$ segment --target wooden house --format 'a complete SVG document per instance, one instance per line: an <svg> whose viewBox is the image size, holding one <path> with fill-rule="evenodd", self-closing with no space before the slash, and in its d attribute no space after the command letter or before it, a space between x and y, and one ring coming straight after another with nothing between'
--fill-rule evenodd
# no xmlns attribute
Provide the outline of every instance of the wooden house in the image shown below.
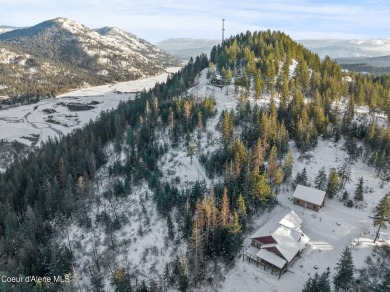
<svg viewBox="0 0 390 292"><path fill-rule="evenodd" d="M316 211L318 212L324 206L325 202L326 193L323 191L305 186L299 185L297 185L296 189L293 195L293 203Z"/></svg>
<svg viewBox="0 0 390 292"><path fill-rule="evenodd" d="M253 261L257 264L263 264L264 268L269 267L273 272L277 272L280 277L288 268L302 251L305 247L309 239L301 230L301 226L302 220L293 210L279 220L272 220L268 222L251 236L251 244L244 253L244 259L245 255L249 261Z"/></svg>

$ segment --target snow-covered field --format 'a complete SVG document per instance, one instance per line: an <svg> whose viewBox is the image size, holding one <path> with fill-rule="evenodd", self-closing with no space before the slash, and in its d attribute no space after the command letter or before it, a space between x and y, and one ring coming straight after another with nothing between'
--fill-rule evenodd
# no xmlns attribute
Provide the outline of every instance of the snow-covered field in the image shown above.
<svg viewBox="0 0 390 292"><path fill-rule="evenodd" d="M167 72L156 76L132 81L93 87L72 91L52 99L48 99L35 104L27 105L6 109L0 111L0 140L12 141L15 140L25 144L30 144L38 138L38 142L47 140L49 136L54 137L69 133L74 129L81 127L98 116L101 111L109 110L117 107L120 101L135 98L135 93L152 88L157 82L161 83L166 81L169 72L175 72L179 70L179 66L166 69ZM64 103L88 104L94 108L83 111L70 111Z"/></svg>

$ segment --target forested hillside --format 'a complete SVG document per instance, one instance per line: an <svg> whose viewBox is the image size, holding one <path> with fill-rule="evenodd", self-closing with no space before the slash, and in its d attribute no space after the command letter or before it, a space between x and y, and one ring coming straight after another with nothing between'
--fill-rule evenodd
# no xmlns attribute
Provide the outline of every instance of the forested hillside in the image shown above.
<svg viewBox="0 0 390 292"><path fill-rule="evenodd" d="M56 95L84 85L96 85L102 83L97 78L78 68L70 67L43 57L39 57L23 52L18 49L2 44L0 47L0 109L7 106L20 104L33 103L45 98L58 96Z"/></svg>
<svg viewBox="0 0 390 292"><path fill-rule="evenodd" d="M10 104L32 102L40 98L51 97L75 88L111 82L133 80L162 73L168 67L181 66L180 61L144 40L117 28L105 28L93 30L83 25L65 18L49 20L28 28L15 29L0 35L0 68L2 73L0 80L0 96L11 97L4 102Z"/></svg>
<svg viewBox="0 0 390 292"><path fill-rule="evenodd" d="M281 187L293 184L305 184L305 170L294 179L292 175L293 159L290 147L292 140L301 153L315 148L319 138L335 141L345 138L345 146L352 160L361 158L374 168L384 183L389 180L390 158L389 95L389 76L372 77L367 75L344 76L339 66L327 57L323 61L283 33L266 31L236 35L212 49L210 63L205 55L198 56L165 83L139 95L135 100L121 103L117 110L102 113L98 120L90 122L86 127L58 140L50 140L25 159L16 160L0 177L0 271L8 276L29 275L49 276L70 274L74 289L101 291L109 289L117 291L156 291L174 289L182 291L209 286L218 290L218 283L224 279L223 271L230 268L254 219L278 203L277 195ZM144 251L138 267L129 264L138 251L129 251L148 234L161 232L153 224L164 222L162 245ZM322 186L334 198L342 189L343 173L333 170ZM181 173L179 157L189 156L188 165L200 163L197 176ZM48 291L67 290L70 284L42 283L36 285ZM150 254L161 255L161 260L144 272ZM34 291L30 283L17 283L20 291ZM359 115L357 109L366 105L370 110L365 116ZM130 228L136 218L138 223L136 232ZM173 170L164 168L172 163ZM204 169L206 177L199 179ZM1 284L7 290L11 285Z"/></svg>
<svg viewBox="0 0 390 292"><path fill-rule="evenodd" d="M214 62L224 78L228 79L235 75L235 86L242 102L237 111L238 119L232 118L234 122L241 123L247 119L250 112L257 109L246 106L246 98L253 88L255 100L265 92L269 92L274 101L270 105L268 117L264 115L254 114L254 118L249 120L253 125L243 127L242 137L247 137L248 141L243 141L246 146L254 145L259 136L267 141L262 141L270 151L274 145L278 147L278 153L282 155L286 147L280 142L285 135L279 133L288 133L290 137L294 139L298 148L303 152L316 146L318 136L339 139L344 134L352 144L357 139L364 139L366 143L366 154L372 163L378 167L378 173L386 172L389 164L390 147L390 129L388 125L390 113L390 89L389 85L390 77L386 75L375 77L368 75L354 75L343 78L341 67L326 57L322 62L317 56L293 41L283 33L269 32L241 34L226 41L224 47L214 47L211 52L211 62ZM355 116L356 106L367 106L370 110L370 118L361 123ZM386 119L380 123L378 112ZM277 110L273 104L277 101L279 106ZM284 129L278 131L278 125Z"/></svg>

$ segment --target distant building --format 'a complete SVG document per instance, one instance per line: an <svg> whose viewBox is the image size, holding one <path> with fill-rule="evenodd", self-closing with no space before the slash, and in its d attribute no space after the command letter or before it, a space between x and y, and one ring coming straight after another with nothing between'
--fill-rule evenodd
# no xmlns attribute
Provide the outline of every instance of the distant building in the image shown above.
<svg viewBox="0 0 390 292"><path fill-rule="evenodd" d="M302 232L301 227L302 220L293 210L278 221L274 220L268 222L251 236L251 245L246 250L243 255L243 259L247 258L249 261L253 261L264 266L264 270L267 267L271 269L271 273L275 272L278 273L279 277L284 273L302 251L310 239Z"/></svg>
<svg viewBox="0 0 390 292"><path fill-rule="evenodd" d="M293 195L293 203L316 211L318 212L324 205L325 201L326 193L323 191L308 187L300 185L297 185L296 189Z"/></svg>

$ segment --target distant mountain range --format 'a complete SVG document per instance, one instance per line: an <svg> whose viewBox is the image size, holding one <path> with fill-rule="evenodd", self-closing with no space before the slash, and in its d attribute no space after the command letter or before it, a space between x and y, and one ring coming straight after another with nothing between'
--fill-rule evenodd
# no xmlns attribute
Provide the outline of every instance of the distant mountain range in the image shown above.
<svg viewBox="0 0 390 292"><path fill-rule="evenodd" d="M297 41L323 58L327 55L334 59L345 68L352 70L374 73L390 73L390 39L360 40L303 40ZM195 57L201 53L209 54L213 46L220 43L220 40L180 38L174 38L155 43L158 47L183 60L187 60L191 57Z"/></svg>
<svg viewBox="0 0 390 292"><path fill-rule="evenodd" d="M390 66L390 55L386 55L388 56L374 57L364 57L340 58L336 58L337 62L341 64L368 64L372 66L383 67L385 67Z"/></svg>
<svg viewBox="0 0 390 292"><path fill-rule="evenodd" d="M381 39L361 40L334 40L330 39L318 40L303 40L297 41L309 49L317 53L322 59L327 55L333 58L345 58L368 57L376 57L390 55L390 39L386 38Z"/></svg>
<svg viewBox="0 0 390 292"><path fill-rule="evenodd" d="M160 49L166 51L172 55L177 57L184 61L188 61L192 57L194 58L202 53L209 55L212 47L217 44L219 44L222 42L219 40L202 39L180 38L172 38L170 39L164 40L157 43L156 44Z"/></svg>
<svg viewBox="0 0 390 292"><path fill-rule="evenodd" d="M0 34L3 33L11 31L17 29L19 29L19 27L16 27L4 25L0 25Z"/></svg>
<svg viewBox="0 0 390 292"><path fill-rule="evenodd" d="M161 73L166 67L180 66L181 61L144 40L117 28L106 27L94 30L65 18L56 18L28 28L16 29L9 27L1 27L8 32L0 33L0 64L6 67L12 66L17 71L21 78L28 78L36 80L38 84L47 82L44 68L62 80L64 75L73 79L73 85L81 86L85 83L99 84L107 82L132 80ZM0 83L0 95L15 95L27 93L18 84L13 82L11 76L0 76ZM63 92L65 88L58 88L59 92ZM50 64L51 69L47 69L46 64Z"/></svg>
<svg viewBox="0 0 390 292"><path fill-rule="evenodd" d="M345 69L352 71L369 73L378 74L390 74L390 55L388 56L375 57L347 58L336 58L336 61Z"/></svg>

